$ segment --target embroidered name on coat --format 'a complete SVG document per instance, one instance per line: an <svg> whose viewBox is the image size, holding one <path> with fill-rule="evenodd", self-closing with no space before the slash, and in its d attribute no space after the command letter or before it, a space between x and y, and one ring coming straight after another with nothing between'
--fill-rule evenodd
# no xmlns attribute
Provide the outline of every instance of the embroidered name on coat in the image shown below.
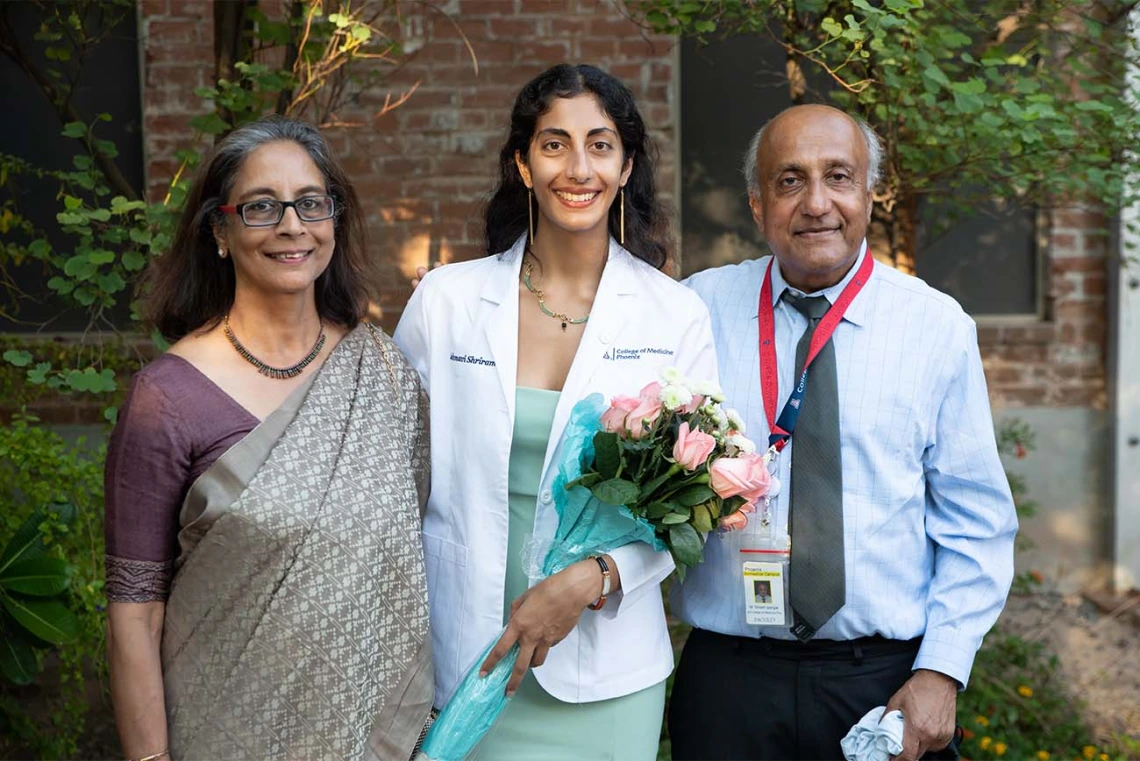
<svg viewBox="0 0 1140 761"><path fill-rule="evenodd" d="M459 355L452 353L449 359L454 362L479 365L492 367L496 366L496 362L493 360L473 355Z"/></svg>
<svg viewBox="0 0 1140 761"><path fill-rule="evenodd" d="M646 355L652 355L673 356L675 351L667 349L652 347L643 347L634 349L618 348L610 349L605 352L603 356L603 360L616 361L621 361L640 360Z"/></svg>

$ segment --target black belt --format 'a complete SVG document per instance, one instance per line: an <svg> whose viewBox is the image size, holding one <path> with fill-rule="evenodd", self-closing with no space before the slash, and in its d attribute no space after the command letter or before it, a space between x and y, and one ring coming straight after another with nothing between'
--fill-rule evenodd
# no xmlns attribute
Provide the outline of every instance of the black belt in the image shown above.
<svg viewBox="0 0 1140 761"><path fill-rule="evenodd" d="M763 654L777 658L791 660L852 660L858 663L868 657L908 653L917 653L922 641L921 637L909 640L896 640L877 635L846 640L813 639L806 642L795 640L784 640L762 637L758 638L724 634L695 628L690 636L694 635L720 642L719 646L730 647L739 651Z"/></svg>

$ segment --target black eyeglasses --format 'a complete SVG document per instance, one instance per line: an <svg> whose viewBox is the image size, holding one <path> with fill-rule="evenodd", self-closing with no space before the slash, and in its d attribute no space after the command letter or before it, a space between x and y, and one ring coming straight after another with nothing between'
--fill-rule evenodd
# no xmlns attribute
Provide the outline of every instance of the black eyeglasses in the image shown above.
<svg viewBox="0 0 1140 761"><path fill-rule="evenodd" d="M327 220L335 216L337 211L337 205L334 197L330 195L310 195L291 201L266 199L233 205L225 205L218 207L223 213L239 215L245 225L249 227L265 227L276 226L282 220L286 208L292 207L303 222L315 222Z"/></svg>

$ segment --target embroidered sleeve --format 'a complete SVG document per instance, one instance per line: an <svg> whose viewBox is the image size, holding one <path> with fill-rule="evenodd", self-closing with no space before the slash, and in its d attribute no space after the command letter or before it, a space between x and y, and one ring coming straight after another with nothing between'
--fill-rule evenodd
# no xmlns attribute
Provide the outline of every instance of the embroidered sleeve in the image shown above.
<svg viewBox="0 0 1140 761"><path fill-rule="evenodd" d="M139 602L165 601L168 597L173 563L161 561L133 560L106 554L105 559L106 582L105 591L109 602Z"/></svg>

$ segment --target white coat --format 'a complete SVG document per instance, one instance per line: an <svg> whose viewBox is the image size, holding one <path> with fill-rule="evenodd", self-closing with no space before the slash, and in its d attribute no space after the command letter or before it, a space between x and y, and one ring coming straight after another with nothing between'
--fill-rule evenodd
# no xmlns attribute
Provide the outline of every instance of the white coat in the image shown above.
<svg viewBox="0 0 1140 761"><path fill-rule="evenodd" d="M501 632L506 563L522 561L508 556L508 464L514 426L518 341L519 279L524 239L520 239L507 253L430 271L410 300L393 337L421 377L431 401L431 492L422 528L431 615L438 706L445 704L474 660ZM591 393L633 395L672 365L693 379L716 381L718 371L708 309L694 293L635 257L611 239L608 257L589 319L558 402L545 457L533 534L540 539L552 537L557 523L551 492L555 452L574 403ZM674 569L670 555L638 542L610 552L619 568L623 590L611 598L600 612L585 611L577 625L534 674L546 692L567 703L591 702L630 694L666 679L674 663L658 584Z"/></svg>

